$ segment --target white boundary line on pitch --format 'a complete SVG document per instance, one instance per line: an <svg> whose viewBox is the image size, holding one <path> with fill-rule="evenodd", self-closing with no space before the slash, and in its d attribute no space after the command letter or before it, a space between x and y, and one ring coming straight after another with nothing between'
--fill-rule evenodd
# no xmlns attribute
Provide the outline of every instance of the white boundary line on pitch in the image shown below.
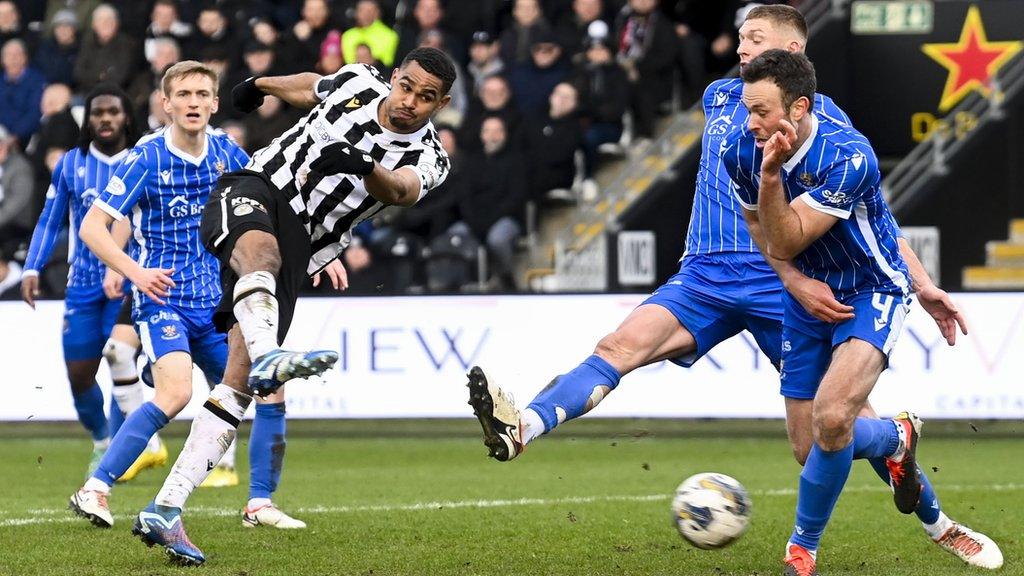
<svg viewBox="0 0 1024 576"><path fill-rule="evenodd" d="M649 495L617 495L553 498L530 498L487 500L437 501L408 504L388 504L341 506L319 506L299 508L291 510L294 514L326 514L436 510L468 508L487 508L529 506L544 506L574 504L586 504L602 502L643 502L669 500L672 494L653 494ZM32 516L17 518L0 518L0 528L52 523L84 522L65 509L32 509L25 511ZM938 493L972 491L994 491L999 492L1024 490L1024 484L1007 483L983 485L944 485L939 487ZM222 517L240 515L240 509L232 508L198 506L187 508L187 517ZM784 488L751 491L752 498L794 496L797 489ZM843 492L853 493L876 492L881 493L891 491L883 486L862 485L846 487ZM129 520L134 516L119 514L114 517Z"/></svg>

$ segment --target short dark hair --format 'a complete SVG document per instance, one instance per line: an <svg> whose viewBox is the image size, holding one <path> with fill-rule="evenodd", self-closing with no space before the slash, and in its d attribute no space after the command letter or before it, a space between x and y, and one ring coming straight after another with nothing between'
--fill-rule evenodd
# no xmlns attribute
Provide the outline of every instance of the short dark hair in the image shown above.
<svg viewBox="0 0 1024 576"><path fill-rule="evenodd" d="M761 19L770 21L774 25L783 25L791 27L800 34L801 38L806 40L808 35L806 20L799 10L791 6L783 4L757 6L749 11L745 19L747 21L755 19Z"/></svg>
<svg viewBox="0 0 1024 576"><path fill-rule="evenodd" d="M85 98L83 123L79 134L78 147L83 154L88 152L89 146L95 138L89 120L93 101L100 96L113 96L119 100L126 116L124 129L126 140L126 148L134 147L141 134L130 98L122 88L112 84L98 84Z"/></svg>
<svg viewBox="0 0 1024 576"><path fill-rule="evenodd" d="M745 65L740 72L743 82L749 84L764 80L769 80L778 86L782 93L783 104L788 109L799 97L807 97L809 104L809 110L813 108L814 96L816 89L816 78L814 66L804 54L791 52L779 49L773 49L766 51Z"/></svg>
<svg viewBox="0 0 1024 576"><path fill-rule="evenodd" d="M451 58L444 52L435 48L425 47L419 47L411 51L401 62L400 68L404 68L412 62L418 63L425 71L441 80L443 95L447 94L456 79L456 70Z"/></svg>

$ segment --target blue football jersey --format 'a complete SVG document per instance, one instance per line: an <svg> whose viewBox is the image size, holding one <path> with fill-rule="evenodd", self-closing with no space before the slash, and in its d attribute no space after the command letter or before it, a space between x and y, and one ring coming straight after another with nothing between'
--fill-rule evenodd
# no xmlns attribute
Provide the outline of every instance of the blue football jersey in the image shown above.
<svg viewBox="0 0 1024 576"><path fill-rule="evenodd" d="M172 279L176 285L165 300L170 305L188 308L207 308L217 305L221 296L219 263L214 256L206 251L200 239L199 230L203 208L220 175L243 167L250 158L225 133L208 128L204 151L198 156L193 156L175 147L171 141L170 129L164 129L143 138L123 161L95 203L117 220L130 215L134 241L138 246L137 262L144 268L174 268Z"/></svg>
<svg viewBox="0 0 1024 576"><path fill-rule="evenodd" d="M738 203L731 189L730 178L719 154L720 147L725 137L746 125L749 115L742 101L742 81L737 78L717 80L710 84L703 95L703 107L706 120L702 140L702 150L696 184L693 206L687 235L685 256L729 252L758 253L758 248L750 237ZM849 123L847 115L827 96L816 94L815 108Z"/></svg>
<svg viewBox="0 0 1024 576"><path fill-rule="evenodd" d="M909 274L897 243L898 227L881 193L881 178L876 155L867 139L846 122L816 111L811 113L812 132L805 142L783 166L782 177L785 193L790 201L799 198L813 208L836 217L838 221L821 237L809 245L794 261L803 274L827 283L839 299L864 292L909 293ZM729 135L723 143L721 153L733 181L737 201L750 210L757 210L762 150L756 147L753 135L745 128Z"/></svg>
<svg viewBox="0 0 1024 576"><path fill-rule="evenodd" d="M66 225L70 226L69 234L71 245L69 252L70 267L68 281L69 289L87 289L101 286L107 268L88 248L84 243L77 241L79 228L84 217L98 195L106 186L117 165L128 153L128 149L109 157L92 146L86 154L78 148L73 148L63 155L55 167L43 210L33 233L26 262L26 270L38 272L48 263L57 240Z"/></svg>

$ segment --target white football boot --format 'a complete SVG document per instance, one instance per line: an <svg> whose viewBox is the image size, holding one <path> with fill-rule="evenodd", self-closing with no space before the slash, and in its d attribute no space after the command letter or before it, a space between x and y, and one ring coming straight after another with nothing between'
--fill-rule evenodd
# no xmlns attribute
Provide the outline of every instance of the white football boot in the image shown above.
<svg viewBox="0 0 1024 576"><path fill-rule="evenodd" d="M1003 557L1000 549L996 543L987 536L954 521L952 526L938 538L934 540L937 545L958 557L970 566L989 569L999 569L1003 563Z"/></svg>
<svg viewBox="0 0 1024 576"><path fill-rule="evenodd" d="M282 529L301 529L306 528L306 524L302 521L291 517L279 509L274 504L270 504L251 509L247 505L243 512L242 523L243 527L252 528L259 526L267 526Z"/></svg>
<svg viewBox="0 0 1024 576"><path fill-rule="evenodd" d="M113 526L114 521L107 502L107 494L102 492L91 490L85 490L84 488L79 490L70 497L69 502L69 509L79 516L88 519L93 525L103 528L109 528Z"/></svg>
<svg viewBox="0 0 1024 576"><path fill-rule="evenodd" d="M469 404L480 422L484 436L484 442L489 450L489 456L499 461L508 461L516 457L524 451L525 445L522 441L522 430L521 415L512 398L495 385L490 384L482 369L475 365L468 375L469 381L467 385L470 393Z"/></svg>

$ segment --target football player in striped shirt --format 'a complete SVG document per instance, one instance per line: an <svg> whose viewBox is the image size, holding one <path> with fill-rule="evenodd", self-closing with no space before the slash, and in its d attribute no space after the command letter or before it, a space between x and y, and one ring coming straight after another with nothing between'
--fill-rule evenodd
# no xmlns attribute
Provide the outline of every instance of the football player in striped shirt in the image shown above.
<svg viewBox="0 0 1024 576"><path fill-rule="evenodd" d="M936 542L971 565L993 569L1002 566L1002 553L991 539L954 522L942 514L930 486L925 491L914 455L919 438L921 421L908 412L898 417L895 435L888 421L856 418L887 363L909 309L911 292L916 292L950 344L954 344L958 325L965 334L967 326L949 300L935 302L939 289L917 285L899 249L897 225L881 193L878 161L869 142L848 123L813 109L816 85L814 67L804 55L770 49L747 64L741 72L744 104L750 114L747 125L724 139L721 153L750 227L762 231L763 247L770 257L794 262L801 272L828 285L838 301L851 309L854 317L833 323L813 317L790 293L784 294L782 389L784 396L812 401L814 442L801 474L795 528L786 547L786 576L816 575L816 555L820 538L847 478L854 458L887 457L897 509L907 514L916 511L921 504L934 504L933 521L924 526Z"/></svg>
<svg viewBox="0 0 1024 576"><path fill-rule="evenodd" d="M72 241L62 340L65 363L78 419L92 435L94 446L86 477L95 471L124 412L129 412L142 403L143 396L135 362L135 346L118 338L109 339L124 298L118 274L107 268L83 243ZM63 155L55 167L43 210L32 236L21 287L23 300L34 308L39 286L39 274L48 262L61 232L68 227L74 241L83 218L119 163L139 137L128 97L119 87L101 84L87 95L84 106L85 123L77 146ZM110 418L104 415L103 396L95 377L102 357L107 359L113 381ZM159 463L161 453L166 462L166 450L156 435L135 469ZM112 231L121 247L128 241L129 229L126 222Z"/></svg>
<svg viewBox="0 0 1024 576"><path fill-rule="evenodd" d="M590 411L618 386L620 379L637 368L665 359L687 368L722 341L746 329L775 367L780 367L782 349L783 287L815 318L832 323L852 318L852 309L836 300L827 284L805 275L789 262L762 256L745 222L742 207L732 192L731 179L721 155L721 143L745 124L749 115L742 102L742 79L728 78L711 83L702 97L706 120L693 209L680 270L631 313L617 329L598 342L594 354L568 373L558 376L522 410L476 366L469 374L470 402L479 419L491 457L503 462L519 456L529 442ZM764 51L774 48L802 53L807 39L806 23L798 10L784 4L752 8L741 27L738 48L741 68ZM795 458L803 464L812 445L811 400L786 397L787 430ZM900 238L900 250L914 267L919 303L941 312L952 304L946 294L934 286L907 243ZM924 491L915 512L933 540L945 521L926 476L921 475ZM815 94L815 106L835 118L846 119L846 115L827 95ZM886 484L891 483L888 458L868 458L873 469ZM876 418L869 404L865 403L863 416ZM865 418L858 420L858 426L876 428ZM910 419L902 419L898 424L904 428ZM949 335L946 325L940 324L944 335ZM884 421L891 430L895 420Z"/></svg>
<svg viewBox="0 0 1024 576"><path fill-rule="evenodd" d="M99 526L107 527L114 523L106 501L111 485L141 452L148 438L186 405L191 398L193 362L214 380L221 380L226 365L227 341L213 326L212 316L220 297L219 269L216 259L199 243L199 223L204 205L220 174L243 167L249 158L227 135L208 128L209 116L217 110L217 74L199 62L185 61L168 68L163 78L164 106L173 121L169 127L143 138L122 163L83 221L80 236L99 257L133 283L133 316L152 369L156 395L128 418L95 472L71 498L70 508ZM168 546L173 555L179 550L186 563L203 560L189 555L192 548L177 519L180 512L179 494L190 492L221 459L202 460L201 472L184 466L180 455L167 483L147 509L140 514L133 531L149 543ZM262 485L262 497L268 501L280 475L280 455L284 445L284 406L282 398L257 411L252 443L253 490ZM193 428L202 428L225 413L222 406L231 402L240 407L239 419L252 399L219 384L193 422ZM123 252L110 235L109 224L130 215L137 250L137 262ZM278 527L298 528L305 525L277 511ZM221 434L212 440L226 448L234 439L234 427L229 434Z"/></svg>

